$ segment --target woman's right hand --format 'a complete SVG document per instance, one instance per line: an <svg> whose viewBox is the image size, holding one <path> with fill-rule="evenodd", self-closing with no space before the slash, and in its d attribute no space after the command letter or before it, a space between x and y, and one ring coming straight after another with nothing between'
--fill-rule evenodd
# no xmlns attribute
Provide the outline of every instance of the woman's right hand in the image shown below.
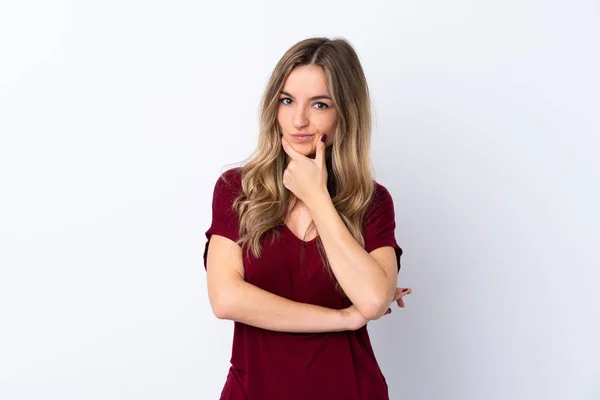
<svg viewBox="0 0 600 400"><path fill-rule="evenodd" d="M348 330L357 330L361 328L368 323L369 320L365 318L358 310L354 305L352 305L345 309L341 310L342 314L347 321ZM401 288L397 287L395 295L393 301L397 303L400 308L404 308L405 304L402 298L407 295L412 293L412 289L408 288ZM380 317L376 319L378 319L386 315L391 313L391 308L388 308L384 314Z"/></svg>

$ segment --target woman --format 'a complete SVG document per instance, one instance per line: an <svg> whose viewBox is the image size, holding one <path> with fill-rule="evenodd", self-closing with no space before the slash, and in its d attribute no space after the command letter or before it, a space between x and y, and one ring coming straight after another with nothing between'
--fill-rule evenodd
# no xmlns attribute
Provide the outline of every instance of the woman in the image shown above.
<svg viewBox="0 0 600 400"><path fill-rule="evenodd" d="M295 44L283 56L273 71L262 100L259 142L257 150L243 166L225 171L216 182L213 195L213 220L208 230L204 258L211 307L218 318L235 321L231 366L221 396L225 400L287 400L388 399L388 388L372 350L366 324L390 312L389 305L395 301L403 308L402 296L412 293L410 289L395 288L402 250L396 242L393 201L385 187L373 180L370 159L370 103L367 84L358 57L350 44L342 39L310 38Z"/></svg>

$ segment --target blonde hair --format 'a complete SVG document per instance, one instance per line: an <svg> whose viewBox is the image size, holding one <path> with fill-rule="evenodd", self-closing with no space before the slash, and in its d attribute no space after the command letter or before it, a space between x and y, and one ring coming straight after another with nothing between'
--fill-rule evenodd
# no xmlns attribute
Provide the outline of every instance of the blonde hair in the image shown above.
<svg viewBox="0 0 600 400"><path fill-rule="evenodd" d="M322 67L329 93L338 112L338 122L332 145L327 150L328 190L337 211L353 237L364 247L364 239L362 233L363 217L371 201L375 188L370 161L371 118L370 97L366 79L359 59L351 44L344 39L310 38L297 43L287 50L274 68L267 85L261 103L259 140L257 148L245 162L241 171L242 193L235 199L233 207L240 220L238 244L250 251L258 259L261 254L261 241L264 235L284 223L288 210L295 197L282 183L283 173L286 167L286 155L281 146L281 129L277 120L280 95L287 77L295 67L309 65ZM319 251L329 272L333 275L321 240L318 235L317 240ZM307 232L315 228L313 220Z"/></svg>

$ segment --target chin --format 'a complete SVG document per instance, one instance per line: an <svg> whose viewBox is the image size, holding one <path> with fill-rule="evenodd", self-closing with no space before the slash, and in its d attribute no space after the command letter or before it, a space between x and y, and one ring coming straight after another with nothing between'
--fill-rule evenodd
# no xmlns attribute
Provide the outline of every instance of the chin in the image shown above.
<svg viewBox="0 0 600 400"><path fill-rule="evenodd" d="M315 154L316 150L314 145L311 143L293 143L295 144L291 144L293 149L302 154L306 156L313 154Z"/></svg>

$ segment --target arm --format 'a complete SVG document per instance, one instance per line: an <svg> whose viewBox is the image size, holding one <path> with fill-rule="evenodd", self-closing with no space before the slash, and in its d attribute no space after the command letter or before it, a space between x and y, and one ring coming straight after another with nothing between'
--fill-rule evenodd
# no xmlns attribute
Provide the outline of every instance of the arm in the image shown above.
<svg viewBox="0 0 600 400"><path fill-rule="evenodd" d="M210 240L207 259L207 275L209 300L214 313L218 318L232 320L256 327L275 331L292 332L328 332L358 329L367 323L354 307L343 310L335 310L324 307L296 302L274 294L250 284L244 280L243 258L241 247L228 238L214 234Z"/></svg>
<svg viewBox="0 0 600 400"><path fill-rule="evenodd" d="M322 241L335 277L349 298L365 318L370 320L379 318L385 311L394 299L397 279L397 263L394 250L391 246L380 247L369 253L356 241L345 225L334 206L329 194L325 191L321 191L311 202L308 206Z"/></svg>

